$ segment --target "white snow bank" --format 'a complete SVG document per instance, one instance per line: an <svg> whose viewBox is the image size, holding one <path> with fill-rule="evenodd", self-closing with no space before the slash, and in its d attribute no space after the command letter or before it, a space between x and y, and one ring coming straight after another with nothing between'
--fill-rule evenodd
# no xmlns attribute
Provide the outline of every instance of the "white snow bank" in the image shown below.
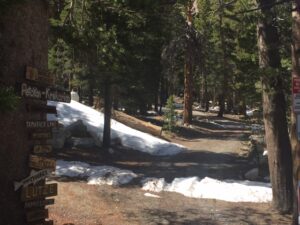
<svg viewBox="0 0 300 225"><path fill-rule="evenodd" d="M271 187L269 183L256 182L248 181L241 181L227 180L221 181L207 177L201 180L197 177L192 177L188 178L175 178L171 184L165 182L164 178L148 178L142 181L143 186L142 189L146 191L159 192L164 191L175 192L180 193L188 197L199 198L214 199L226 201L231 202L268 202L272 201L272 191Z"/></svg>
<svg viewBox="0 0 300 225"><path fill-rule="evenodd" d="M134 178L138 176L131 171L127 170L122 170L114 167L108 166L93 166L86 163L74 161L69 161L71 162L61 160L57 160L56 171L56 175L59 176L77 177L82 178L87 178L88 184L101 185L105 184L117 186L129 183Z"/></svg>
<svg viewBox="0 0 300 225"><path fill-rule="evenodd" d="M184 151L184 147L180 145L171 143L161 139L155 137L149 134L138 131L122 124L112 119L111 124L111 139L119 139L122 145L126 147L148 153L154 155L173 155L177 154L182 151ZM104 115L100 112L82 104L75 101L71 101L71 103L54 102L48 101L48 105L56 106L58 115L58 121L62 123L66 126L70 125L78 120L82 120L87 127L87 129L95 139L101 142L102 138L104 121ZM49 117L49 120L54 119Z"/></svg>

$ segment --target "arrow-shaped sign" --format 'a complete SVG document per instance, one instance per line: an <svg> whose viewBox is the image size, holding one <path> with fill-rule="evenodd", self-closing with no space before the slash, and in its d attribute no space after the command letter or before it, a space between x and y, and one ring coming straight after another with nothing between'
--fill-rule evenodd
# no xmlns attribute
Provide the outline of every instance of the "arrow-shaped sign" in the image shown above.
<svg viewBox="0 0 300 225"><path fill-rule="evenodd" d="M14 182L15 191L19 189L21 186L26 187L31 184L34 184L41 180L45 179L47 176L51 174L51 171L47 169L43 169L45 170L38 171L32 170L30 176L18 182Z"/></svg>

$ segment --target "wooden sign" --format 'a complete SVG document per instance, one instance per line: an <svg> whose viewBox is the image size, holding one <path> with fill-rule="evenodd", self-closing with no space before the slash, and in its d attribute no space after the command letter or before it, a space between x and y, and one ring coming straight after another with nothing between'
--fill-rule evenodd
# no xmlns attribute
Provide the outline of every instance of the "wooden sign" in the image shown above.
<svg viewBox="0 0 300 225"><path fill-rule="evenodd" d="M56 106L49 106L42 104L28 104L26 105L27 111L32 112L38 112L52 114L57 114Z"/></svg>
<svg viewBox="0 0 300 225"><path fill-rule="evenodd" d="M30 208L43 207L47 205L53 205L55 201L54 199L43 199L39 200L25 202L24 208L25 207L26 209Z"/></svg>
<svg viewBox="0 0 300 225"><path fill-rule="evenodd" d="M56 121L26 121L26 128L53 128L58 126L58 122Z"/></svg>
<svg viewBox="0 0 300 225"><path fill-rule="evenodd" d="M66 91L57 90L55 89L42 87L37 85L34 85L26 83L22 83L21 86L21 96L26 98L30 98L42 100L48 100L61 102L65 102L69 103L71 101L71 97L70 92Z"/></svg>
<svg viewBox="0 0 300 225"><path fill-rule="evenodd" d="M51 75L46 76L39 74L37 69L29 66L27 66L26 69L25 78L28 80L34 81L50 85L53 85L55 82L54 77L55 76Z"/></svg>
<svg viewBox="0 0 300 225"><path fill-rule="evenodd" d="M54 85L55 81L54 76L52 75L45 76L41 75L39 75L38 80L39 82L44 83L50 85Z"/></svg>
<svg viewBox="0 0 300 225"><path fill-rule="evenodd" d="M49 175L51 174L51 171L46 169L45 170L37 171L32 171L29 177L28 177L24 179L19 182L14 182L15 191L19 189L21 186L26 187L31 184L35 184L39 181L44 179Z"/></svg>
<svg viewBox="0 0 300 225"><path fill-rule="evenodd" d="M36 154L44 153L48 153L52 152L52 145L35 145L33 148L33 152Z"/></svg>
<svg viewBox="0 0 300 225"><path fill-rule="evenodd" d="M51 139L52 137L52 132L34 132L30 134L30 138L33 140L47 139Z"/></svg>
<svg viewBox="0 0 300 225"><path fill-rule="evenodd" d="M27 212L26 215L27 222L31 222L39 220L48 218L49 216L48 209L43 209L39 210L36 210Z"/></svg>
<svg viewBox="0 0 300 225"><path fill-rule="evenodd" d="M52 89L48 88L46 90L46 99L51 101L66 102L68 103L71 102L71 97L70 92L57 90Z"/></svg>
<svg viewBox="0 0 300 225"><path fill-rule="evenodd" d="M54 225L54 224L53 220L49 220L45 221L37 221L33 223L29 223L28 225Z"/></svg>
<svg viewBox="0 0 300 225"><path fill-rule="evenodd" d="M26 79L35 81L38 80L39 75L38 74L38 70L35 68L28 66L27 65L26 70L25 77Z"/></svg>
<svg viewBox="0 0 300 225"><path fill-rule="evenodd" d="M55 196L57 195L57 183L53 183L51 184L47 184L43 186L30 186L23 188L22 187L21 200L24 201L29 201L46 197Z"/></svg>
<svg viewBox="0 0 300 225"><path fill-rule="evenodd" d="M56 167L56 161L53 159L51 159L43 157L32 155L30 155L29 161L29 165L31 168L38 169L48 169L52 171L55 171Z"/></svg>
<svg viewBox="0 0 300 225"><path fill-rule="evenodd" d="M45 100L45 92L42 88L38 86L25 83L22 83L21 86L21 96L27 98L37 99L41 100Z"/></svg>

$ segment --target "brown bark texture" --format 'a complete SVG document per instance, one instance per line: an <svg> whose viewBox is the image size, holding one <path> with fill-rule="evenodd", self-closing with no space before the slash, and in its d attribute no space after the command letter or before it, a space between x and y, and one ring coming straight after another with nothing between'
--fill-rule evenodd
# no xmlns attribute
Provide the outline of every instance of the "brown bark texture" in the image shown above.
<svg viewBox="0 0 300 225"><path fill-rule="evenodd" d="M13 4L0 13L0 81L1 85L15 87L17 82L23 82L25 74L25 65L36 67L42 74L46 74L47 70L48 38L48 8L47 1L41 0L28 0L17 4ZM25 109L25 101L23 98L20 104L15 111L6 113L0 113L0 125L1 129L0 134L0 177L1 181L0 190L0 224L7 225L25 225L25 213L24 206L21 202L21 195L20 190L14 192L14 181L18 181L29 175L28 160L30 150L27 131L25 127L25 120L29 117L34 118L34 115L29 115ZM21 90L17 90L19 95Z"/></svg>
<svg viewBox="0 0 300 225"><path fill-rule="evenodd" d="M290 212L292 205L293 192L292 175L292 167L291 146L287 127L286 108L285 95L283 89L282 75L280 73L280 69L281 65L279 51L279 38L276 26L276 16L271 9L264 7L267 5L271 5L276 1L272 0L260 0L258 1L263 10L258 25L258 44L260 60L260 67L262 71L263 97L263 106L266 144L268 151L268 160L273 193L273 207L282 213Z"/></svg>
<svg viewBox="0 0 300 225"><path fill-rule="evenodd" d="M191 37L190 32L192 28L192 24L193 20L192 16L193 4L194 0L189 0L187 4L188 4L187 9L187 26L186 31L187 41L187 45L185 55L184 76L184 105L183 118L183 122L186 124L190 124L192 121L192 107L193 99L192 92L193 84L192 86L193 80L193 55L192 57L193 51L193 47L191 41Z"/></svg>
<svg viewBox="0 0 300 225"><path fill-rule="evenodd" d="M298 225L298 209L297 192L299 176L300 154L299 156L300 150L300 144L297 137L297 115L292 110L291 123L291 144L292 148L293 166L293 184L294 188L293 207L293 225ZM293 11L292 16L293 21L292 34L292 50L291 48L292 56L292 77L300 77L300 54L299 56L300 50L300 11L299 4L296 11Z"/></svg>
<svg viewBox="0 0 300 225"><path fill-rule="evenodd" d="M112 106L111 89L111 85L109 81L106 81L104 87L104 121L103 140L103 145L105 152L110 147L111 141L111 118Z"/></svg>

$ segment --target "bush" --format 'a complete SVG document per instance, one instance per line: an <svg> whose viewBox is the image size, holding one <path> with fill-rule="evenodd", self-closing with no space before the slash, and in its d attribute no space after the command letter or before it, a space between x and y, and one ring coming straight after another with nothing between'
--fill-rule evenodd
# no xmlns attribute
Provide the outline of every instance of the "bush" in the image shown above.
<svg viewBox="0 0 300 225"><path fill-rule="evenodd" d="M0 112L6 112L10 111L15 110L20 101L20 97L17 96L14 92L13 88L7 87L0 87Z"/></svg>
<svg viewBox="0 0 300 225"><path fill-rule="evenodd" d="M176 124L176 115L174 101L174 97L172 94L168 99L167 101L166 110L164 117L164 129L169 131L172 132L175 130Z"/></svg>

